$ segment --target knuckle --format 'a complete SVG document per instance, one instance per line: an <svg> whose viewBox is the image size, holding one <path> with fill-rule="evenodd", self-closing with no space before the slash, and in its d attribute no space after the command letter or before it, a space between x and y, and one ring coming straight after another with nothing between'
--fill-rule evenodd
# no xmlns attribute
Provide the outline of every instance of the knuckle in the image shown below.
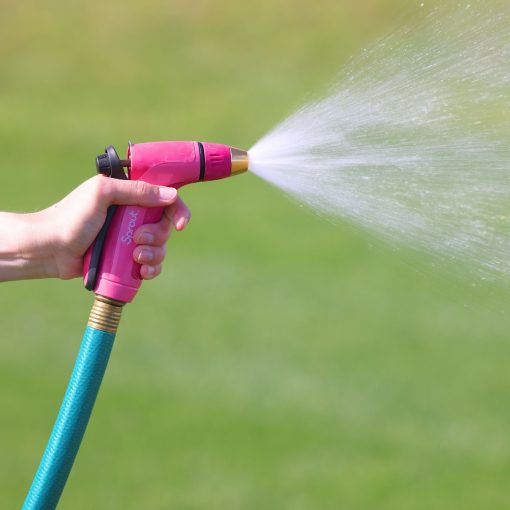
<svg viewBox="0 0 510 510"><path fill-rule="evenodd" d="M164 209L163 216L162 220L163 219L165 223L172 223L174 214L174 208L173 206L169 206Z"/></svg>
<svg viewBox="0 0 510 510"><path fill-rule="evenodd" d="M135 191L137 195L142 196L146 195L148 190L148 185L145 181L137 180L139 181L135 181Z"/></svg>
<svg viewBox="0 0 510 510"><path fill-rule="evenodd" d="M89 180L89 184L92 192L94 193L98 193L104 188L103 177L99 175L93 177Z"/></svg>
<svg viewBox="0 0 510 510"><path fill-rule="evenodd" d="M97 204L102 202L104 199L104 197L109 197L110 193L109 181L102 176L98 175L90 179L90 197L93 202Z"/></svg>
<svg viewBox="0 0 510 510"><path fill-rule="evenodd" d="M166 250L164 246L156 249L154 255L154 260L159 263L163 262L163 261L165 258L166 254Z"/></svg>
<svg viewBox="0 0 510 510"><path fill-rule="evenodd" d="M160 245L164 245L168 240L170 238L171 230L171 225L167 228L160 228L159 231L158 240Z"/></svg>

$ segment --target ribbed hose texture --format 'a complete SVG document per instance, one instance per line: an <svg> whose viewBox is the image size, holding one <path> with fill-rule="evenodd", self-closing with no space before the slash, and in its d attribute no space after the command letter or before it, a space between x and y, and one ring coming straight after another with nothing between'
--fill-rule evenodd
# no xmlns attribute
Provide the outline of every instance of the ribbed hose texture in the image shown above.
<svg viewBox="0 0 510 510"><path fill-rule="evenodd" d="M61 407L39 466L23 506L21 510L52 510L56 507L70 472L88 423L109 358L115 337L114 333L106 332L87 326L75 364Z"/></svg>

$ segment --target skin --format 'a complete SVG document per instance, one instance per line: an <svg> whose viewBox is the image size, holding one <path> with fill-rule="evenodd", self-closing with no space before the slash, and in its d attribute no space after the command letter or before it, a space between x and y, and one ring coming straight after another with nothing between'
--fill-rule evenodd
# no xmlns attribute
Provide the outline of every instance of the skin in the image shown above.
<svg viewBox="0 0 510 510"><path fill-rule="evenodd" d="M57 203L39 212L23 214L0 212L0 281L40 278L56 278L67 279L82 276L83 256L96 237L105 220L108 207L112 205L137 205L145 207L165 207L163 216L159 223L141 226L135 231L133 239L137 245L133 253L134 260L141 265L141 274L144 279L152 279L161 273L162 263L166 253L165 245L173 228L179 231L185 228L190 218L190 211L180 199L175 189L156 186L140 181L124 181L112 179L98 175L86 181Z"/></svg>

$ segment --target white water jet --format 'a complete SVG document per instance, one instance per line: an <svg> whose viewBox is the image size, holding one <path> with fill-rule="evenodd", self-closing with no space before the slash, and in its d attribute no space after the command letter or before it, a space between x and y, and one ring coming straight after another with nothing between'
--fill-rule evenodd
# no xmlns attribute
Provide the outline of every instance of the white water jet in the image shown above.
<svg viewBox="0 0 510 510"><path fill-rule="evenodd" d="M449 260L467 264L482 278L510 280L510 4L506 1L477 0L469 2L441 2L441 7L422 6L420 20L388 36L348 64L326 96L299 109L259 141L249 152L250 170L323 214L348 220L370 229L391 242L428 250Z"/></svg>

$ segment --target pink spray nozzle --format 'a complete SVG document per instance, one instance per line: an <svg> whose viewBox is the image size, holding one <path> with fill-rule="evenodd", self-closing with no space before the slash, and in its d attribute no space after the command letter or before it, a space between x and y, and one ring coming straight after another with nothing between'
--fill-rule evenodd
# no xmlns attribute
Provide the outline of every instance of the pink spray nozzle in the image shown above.
<svg viewBox="0 0 510 510"><path fill-rule="evenodd" d="M130 144L128 151L127 160L120 160L111 145L97 160L98 171L112 177L126 178L123 167L128 167L128 179L133 180L142 180L153 184L178 188L190 183L221 179L247 171L248 167L248 156L246 151L219 144L184 141L163 141L137 144ZM84 260L84 279L86 288L106 297L119 301L128 302L132 301L142 282L139 271L140 266L133 261L132 254L135 247L133 235L137 228L143 224L159 222L163 213L163 208L145 208L134 206L120 206L115 209L110 208L106 223L93 245L89 249Z"/></svg>

